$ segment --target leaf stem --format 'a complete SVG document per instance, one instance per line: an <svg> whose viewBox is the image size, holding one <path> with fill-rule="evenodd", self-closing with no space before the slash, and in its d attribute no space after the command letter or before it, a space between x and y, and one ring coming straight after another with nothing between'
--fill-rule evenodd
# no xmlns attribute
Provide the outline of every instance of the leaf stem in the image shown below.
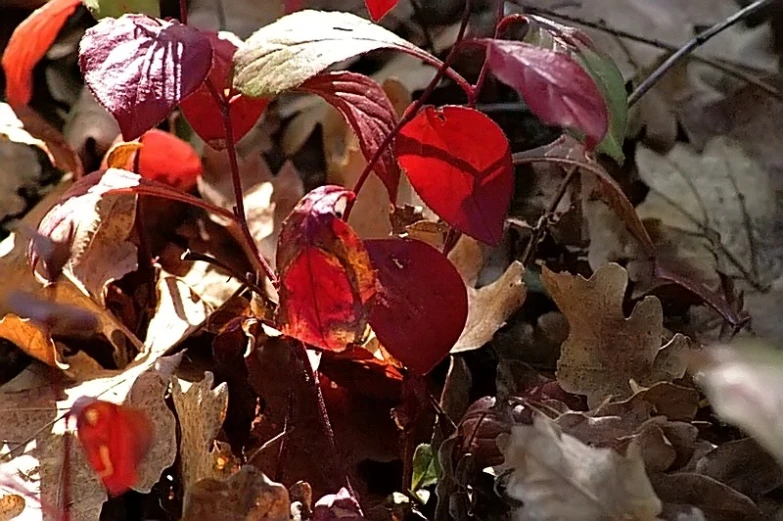
<svg viewBox="0 0 783 521"><path fill-rule="evenodd" d="M422 94L406 111L389 134L384 139L374 153L357 180L353 188L353 192L358 195L377 162L404 126L413 119L435 89L443 77L447 75L447 71L453 71L450 66L459 51L459 44L464 40L471 11L472 0L466 0L460 27L456 40L445 60L440 63L438 70ZM463 78L457 74L464 83L460 85L468 96L468 103L475 104L475 92L472 86ZM431 64L438 59L428 53L415 54ZM344 215L344 220L348 220L354 204L350 204L346 209Z"/></svg>
<svg viewBox="0 0 783 521"><path fill-rule="evenodd" d="M180 17L180 21L183 25L187 25L187 0L179 0Z"/></svg>
<svg viewBox="0 0 783 521"><path fill-rule="evenodd" d="M235 205L233 212L237 219L242 233L251 247L253 255L257 258L265 275L274 286L278 286L278 280L271 266L258 249L258 245L249 229L244 204L244 198L237 157L236 146L231 123L230 108L227 102L219 93L213 84L208 79L205 84L221 110L224 130L235 198Z"/></svg>
<svg viewBox="0 0 783 521"><path fill-rule="evenodd" d="M489 56L490 50L487 46L485 53L485 58L476 83L473 87L474 96L472 101L469 105L474 108L489 71ZM499 38L501 31L501 23L503 19L505 11L505 0L499 0L497 5L494 37L495 39Z"/></svg>
<svg viewBox="0 0 783 521"><path fill-rule="evenodd" d="M691 53L718 34L778 0L756 0L733 15L700 33L676 51L655 70L634 90L628 98L629 107L633 105L663 78L668 71L685 59Z"/></svg>
<svg viewBox="0 0 783 521"><path fill-rule="evenodd" d="M333 463L339 472L343 475L346 488L354 499L359 503L359 499L353 487L349 476L343 464L338 452L335 438L321 388L319 383L318 372L314 370L308 356L306 346L303 342L293 342L296 346L296 353L302 364L304 365L305 375L311 384L317 399L320 419L332 456Z"/></svg>

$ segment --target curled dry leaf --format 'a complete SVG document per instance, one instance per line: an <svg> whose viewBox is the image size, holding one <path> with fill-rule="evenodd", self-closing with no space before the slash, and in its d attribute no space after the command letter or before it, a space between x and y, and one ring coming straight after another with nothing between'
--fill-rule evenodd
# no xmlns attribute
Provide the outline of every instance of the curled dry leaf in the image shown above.
<svg viewBox="0 0 783 521"><path fill-rule="evenodd" d="M480 348L490 341L498 330L505 325L507 319L522 306L528 292L523 282L524 272L524 266L515 260L506 270L502 276L492 283L479 289L468 288L468 298L469 306L467 322L461 336L452 349L452 353L468 351Z"/></svg>
<svg viewBox="0 0 783 521"><path fill-rule="evenodd" d="M181 24L175 20L162 20L135 14L127 14L119 18L105 18L86 32L79 45L79 59L85 82L96 98L117 120L126 141L136 139L164 119L174 107L203 83L212 65L212 47L208 38L195 28ZM130 89L115 89L117 82L135 87Z"/></svg>
<svg viewBox="0 0 783 521"><path fill-rule="evenodd" d="M632 396L631 379L642 385L651 385L661 381L671 381L684 375L686 367L685 354L690 347L686 337L677 334L667 345L661 346L663 331L663 310L657 297L648 296L635 306L629 318L623 314L623 302L628 279L628 273L617 264L611 263L598 270L589 280L566 273L554 273L544 267L542 281L555 302L568 320L570 328L569 335L561 348L561 355L558 361L557 379L566 391L587 395L589 406L594 407L608 397L620 399Z"/></svg>
<svg viewBox="0 0 783 521"><path fill-rule="evenodd" d="M50 366L64 369L68 367L64 362L62 356L51 337L40 325L27 318L23 318L11 313L0 318L0 337L11 342L25 353Z"/></svg>
<svg viewBox="0 0 783 521"><path fill-rule="evenodd" d="M234 521L290 521L290 503L288 491L284 485L274 482L254 466L246 465L225 481L209 478L196 482L191 493L191 501L185 505L182 521L201 521L207 519L224 519Z"/></svg>
<svg viewBox="0 0 783 521"><path fill-rule="evenodd" d="M228 388L225 382L212 389L214 378L211 372L207 372L201 382L189 384L189 388L182 390L182 382L176 378L172 380L172 397L181 431L180 454L181 473L184 493L183 508L188 510L195 484L203 479L221 480L230 475L233 469L230 447L223 443L215 441L225 418L228 405Z"/></svg>
<svg viewBox="0 0 783 521"><path fill-rule="evenodd" d="M508 139L498 125L483 113L467 107L449 106L438 108L426 106L402 128L395 141L395 149L400 163L413 187L425 203L445 221L462 232L490 245L498 245L502 238L505 219L513 192L514 183L512 162ZM482 146L476 147L478 141Z"/></svg>
<svg viewBox="0 0 783 521"><path fill-rule="evenodd" d="M505 457L504 468L510 472L506 487L506 494L524 503L515 514L515 519L535 521L553 520L586 521L600 521L606 519L622 519L638 521L655 521L661 510L662 503L655 494L645 471L638 447L632 443L624 457L611 449L591 448L573 437L562 433L548 419L536 417L533 425L513 426L510 435L504 435L499 444Z"/></svg>
<svg viewBox="0 0 783 521"><path fill-rule="evenodd" d="M330 66L342 61L374 50L388 48L406 51L414 54L422 52L410 43L387 30L355 15L342 12L325 12L306 10L288 15L254 33L234 55L234 87L248 96L260 98L271 97L298 86Z"/></svg>
<svg viewBox="0 0 783 521"><path fill-rule="evenodd" d="M338 186L328 185L313 190L302 199L282 225L277 253L277 264L280 274L280 297L279 320L283 332L310 345L327 350L342 351L351 343L359 342L367 325L367 305L376 292L376 281L367 250L359 238L346 222L339 217L354 197L353 193Z"/></svg>
<svg viewBox="0 0 783 521"><path fill-rule="evenodd" d="M111 196L105 195L110 187L103 183L104 172L99 171L82 178L65 193L60 202L45 215L39 226L39 233L56 242L62 242L70 238L71 255L63 273L87 295L103 305L107 285L137 269L137 247L128 239L132 233L136 210L136 197L131 195ZM37 257L34 252L31 259L33 266L37 266Z"/></svg>
<svg viewBox="0 0 783 521"><path fill-rule="evenodd" d="M418 240L389 238L364 241L377 274L379 289L371 311L369 321L382 345L396 358L417 374L425 374L448 355L463 330L468 314L468 298L462 278L452 263L438 250Z"/></svg>
<svg viewBox="0 0 783 521"><path fill-rule="evenodd" d="M699 459L695 465L696 472L712 478L725 484L743 494L754 499L770 492L783 484L783 470L752 437L739 440L726 442L710 451ZM747 471L752 468L752 472Z"/></svg>
<svg viewBox="0 0 783 521"><path fill-rule="evenodd" d="M686 472L652 475L651 479L655 492L663 503L662 518L667 519L677 519L685 513L692 512L694 508L703 514L702 519L707 519L711 521L750 521L763 519L762 513L751 499L726 485L704 475Z"/></svg>

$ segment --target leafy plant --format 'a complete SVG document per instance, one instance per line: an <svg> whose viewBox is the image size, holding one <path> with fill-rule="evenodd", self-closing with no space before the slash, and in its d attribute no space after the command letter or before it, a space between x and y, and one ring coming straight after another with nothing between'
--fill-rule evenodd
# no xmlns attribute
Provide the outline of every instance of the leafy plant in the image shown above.
<svg viewBox="0 0 783 521"><path fill-rule="evenodd" d="M492 247L502 242L515 181L514 165L546 161L571 169L563 189L576 173L598 177L601 194L626 222L629 229L652 255L652 243L620 188L595 160L601 150L620 160L627 116L622 79L610 60L598 52L585 34L538 17L516 15L498 20L496 38L472 39L465 36L469 14L467 7L456 43L444 61L378 25L346 12L296 11L259 30L244 42L230 33L201 31L182 21L157 18L157 2L118 2L94 0L85 3L100 21L85 34L79 45L79 63L88 89L117 120L125 141L141 139L141 160L119 155L104 170L82 177L43 221L38 233L52 241L65 241L74 229L81 244L97 245L100 228L80 229L75 208L94 206L99 221L122 207L127 230L141 219L136 199L166 199L194 205L224 220L242 247L254 272L239 279L266 299L265 282L275 290L266 323L294 341L294 354L307 367L315 393L320 393L317 371L308 360L308 352L352 353L372 329L396 370L402 370L409 402L425 403L421 380L451 352L466 326L469 295L460 274L447 256L462 233ZM323 186L306 193L281 226L274 265L263 256L249 228L236 146L275 97L288 92L315 93L340 112L356 135L367 165L353 187ZM145 174L144 151L160 138L154 128L177 108L207 145L227 155L235 202L231 211L187 193L194 176L184 173L174 181ZM423 201L447 224L446 241L439 249L409 236L364 240L346 222L370 175L378 176L393 202L404 174ZM571 134L542 149L515 154L499 125L475 107L488 73L513 88L541 121ZM381 48L407 54L438 68L437 75L399 119L384 89L364 74L331 70L338 63ZM52 0L19 28L3 58L10 104L21 107L30 102L32 69L45 44L20 52L19 43L33 32L43 33L39 42L49 42L79 2ZM101 299L108 280L117 280L138 266L118 266L109 256L95 262L87 250L74 255L64 271L94 270L99 261L107 278L84 285L91 296ZM450 67L461 52L479 46L487 55L475 85ZM464 91L465 105L429 106L431 93L446 78ZM84 437L91 465L101 472L100 443ZM374 20L384 16L397 2L366 1ZM104 480L112 493L131 485L134 469L125 465L119 484ZM416 488L435 480L430 462L423 471L418 461L414 480ZM502 38L511 24L526 24L529 34L523 41ZM123 447L129 459L135 466L141 451ZM331 437L326 409L319 408L327 437ZM121 424L130 412L112 415ZM136 247L124 242L110 247ZM83 283L89 275L73 275ZM246 318L243 328L257 320ZM548 286L558 282L547 275Z"/></svg>

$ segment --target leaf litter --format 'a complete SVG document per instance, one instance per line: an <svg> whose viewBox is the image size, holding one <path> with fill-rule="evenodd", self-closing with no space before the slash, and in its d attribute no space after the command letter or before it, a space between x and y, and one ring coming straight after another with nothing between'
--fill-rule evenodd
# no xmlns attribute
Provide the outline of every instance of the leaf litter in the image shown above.
<svg viewBox="0 0 783 521"><path fill-rule="evenodd" d="M437 52L449 50L458 26L438 31L393 2L368 2L364 7L383 27L354 14L314 11L315 2L288 2L281 20L241 1L214 16L197 1L191 7L193 25L155 19L157 4L138 3L149 17L115 11L89 30L79 51L87 85L71 111L67 134L77 154L42 116L32 66L51 67L40 45L25 55L12 45L3 60L15 113L2 129L8 187L0 193L0 219L21 218L1 245L0 360L12 375L0 383L0 406L9 420L0 431L0 519L113 519L111 511L126 500L173 519L511 519L759 519L779 515L781 478L777 354L781 268L778 240L778 163L769 126L780 101L738 84L738 76L693 59L678 67L628 114L624 93L659 61L662 50L588 30L589 37L539 12L522 41L492 39L479 15L491 20L494 9L477 6L468 33L484 46L450 63L472 79L486 51L489 67L481 100L455 98L449 81L427 88L440 61L423 51L432 35ZM667 2L652 6L621 0L562 7L556 11L677 45L737 11L732 0L684 9ZM62 415L85 397L134 408L145 420L126 414L114 426L144 442L139 426L155 424L146 457L116 466L136 475L134 496L111 497L111 476L96 474L119 453L81 430L82 449ZM779 70L770 44L775 24L736 25L696 52L707 60L743 61L752 74ZM62 165L71 172L36 209L27 193ZM773 337L760 347L709 342L734 335ZM148 56L117 51L141 29ZM140 89L119 93L111 77L120 68ZM74 5L62 1L63 14L51 18L46 37L55 35ZM223 24L249 39L194 29ZM424 90L429 99L417 114L407 112ZM78 161L103 170L82 177ZM565 127L559 140L541 123ZM330 108L293 93L320 95ZM96 14L116 5L91 1Z"/></svg>

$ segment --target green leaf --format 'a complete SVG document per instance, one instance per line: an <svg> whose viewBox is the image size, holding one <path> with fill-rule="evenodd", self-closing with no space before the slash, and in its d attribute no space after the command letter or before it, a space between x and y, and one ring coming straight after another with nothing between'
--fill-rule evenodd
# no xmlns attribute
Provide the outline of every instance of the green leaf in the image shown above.
<svg viewBox="0 0 783 521"><path fill-rule="evenodd" d="M439 477L439 471L436 457L430 444L421 444L416 447L413 458L413 470L411 484L412 491L415 492L423 488L436 484Z"/></svg>
<svg viewBox="0 0 783 521"><path fill-rule="evenodd" d="M598 53L586 47L581 47L574 55L588 73L596 83L606 102L609 116L609 130L599 145L598 150L608 155L621 164L624 160L622 148L626 135L628 114L627 95L624 80L620 72L610 57Z"/></svg>
<svg viewBox="0 0 783 521"><path fill-rule="evenodd" d="M234 55L234 87L249 97L273 97L289 89L297 87L312 77L337 63L377 49L394 49L421 56L426 53L393 33L369 21L349 13L306 10L286 16L254 33Z"/></svg>
<svg viewBox="0 0 783 521"><path fill-rule="evenodd" d="M159 0L83 0L84 5L88 8L97 21L107 17L118 18L125 14L145 14L154 18L160 18Z"/></svg>

